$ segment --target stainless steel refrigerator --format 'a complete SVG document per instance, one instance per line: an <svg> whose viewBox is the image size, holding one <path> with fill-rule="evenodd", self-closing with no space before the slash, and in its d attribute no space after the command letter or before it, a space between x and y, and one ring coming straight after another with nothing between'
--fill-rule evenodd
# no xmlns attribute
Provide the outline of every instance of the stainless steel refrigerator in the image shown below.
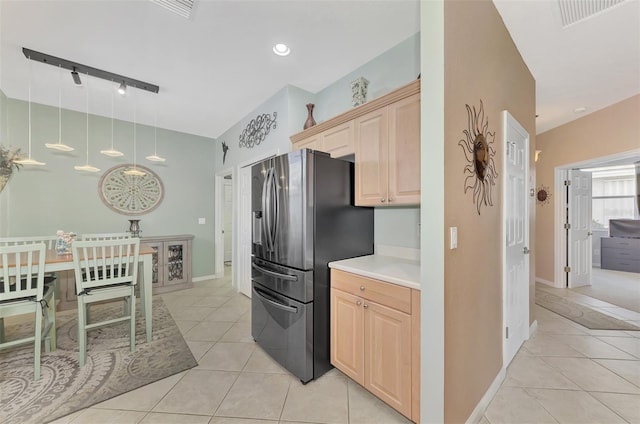
<svg viewBox="0 0 640 424"><path fill-rule="evenodd" d="M354 207L354 171L352 163L330 157L325 153L304 149L263 161L252 166L252 337L271 356L304 383L320 376L330 369L330 291L328 262L374 253L373 208Z"/></svg>

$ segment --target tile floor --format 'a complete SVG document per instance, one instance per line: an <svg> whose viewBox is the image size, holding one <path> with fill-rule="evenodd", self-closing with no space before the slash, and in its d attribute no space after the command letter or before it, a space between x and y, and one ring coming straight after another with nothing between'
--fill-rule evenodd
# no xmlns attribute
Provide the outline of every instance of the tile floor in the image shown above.
<svg viewBox="0 0 640 424"><path fill-rule="evenodd" d="M250 300L233 292L229 277L196 283L194 288L162 296L198 362L197 367L57 420L54 424L81 423L192 423L225 424L313 423L378 424L409 423L404 418L336 370L304 386L258 348L250 337ZM602 424L617 423L640 423L640 332L590 330L536 305L537 332L520 350L507 370L506 378L481 420L481 424L558 423Z"/></svg>

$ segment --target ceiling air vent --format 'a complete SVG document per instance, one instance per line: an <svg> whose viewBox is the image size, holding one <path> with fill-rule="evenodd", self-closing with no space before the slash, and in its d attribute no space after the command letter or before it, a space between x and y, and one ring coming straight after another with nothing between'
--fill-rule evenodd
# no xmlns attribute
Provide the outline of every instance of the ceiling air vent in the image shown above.
<svg viewBox="0 0 640 424"><path fill-rule="evenodd" d="M627 0L558 0L563 27L566 27L595 15L626 1Z"/></svg>
<svg viewBox="0 0 640 424"><path fill-rule="evenodd" d="M151 2L163 7L164 8L185 18L189 19L192 10L194 5L194 0L150 0Z"/></svg>

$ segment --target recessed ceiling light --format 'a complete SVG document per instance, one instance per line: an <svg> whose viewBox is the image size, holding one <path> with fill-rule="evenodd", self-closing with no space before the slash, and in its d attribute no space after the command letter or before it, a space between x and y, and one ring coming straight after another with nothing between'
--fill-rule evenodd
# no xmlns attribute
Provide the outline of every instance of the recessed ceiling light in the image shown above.
<svg viewBox="0 0 640 424"><path fill-rule="evenodd" d="M574 113L582 113L586 111L588 109L585 107L579 107L575 109L574 108Z"/></svg>
<svg viewBox="0 0 640 424"><path fill-rule="evenodd" d="M273 50L274 53L279 56L285 56L289 55L291 51L289 47L286 44L280 43L274 45Z"/></svg>

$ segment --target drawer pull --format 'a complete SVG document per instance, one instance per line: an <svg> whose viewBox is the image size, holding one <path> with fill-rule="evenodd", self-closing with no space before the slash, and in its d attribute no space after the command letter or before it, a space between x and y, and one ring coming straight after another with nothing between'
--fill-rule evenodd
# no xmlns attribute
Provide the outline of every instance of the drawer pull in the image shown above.
<svg viewBox="0 0 640 424"><path fill-rule="evenodd" d="M363 303L359 300L357 302L356 300L356 305L359 306Z"/></svg>
<svg viewBox="0 0 640 424"><path fill-rule="evenodd" d="M365 308L368 308L368 304L364 304L363 307L363 308L367 309Z"/></svg>
<svg viewBox="0 0 640 424"><path fill-rule="evenodd" d="M359 287L360 291L364 291L365 290L365 286L360 285L362 286Z"/></svg>

